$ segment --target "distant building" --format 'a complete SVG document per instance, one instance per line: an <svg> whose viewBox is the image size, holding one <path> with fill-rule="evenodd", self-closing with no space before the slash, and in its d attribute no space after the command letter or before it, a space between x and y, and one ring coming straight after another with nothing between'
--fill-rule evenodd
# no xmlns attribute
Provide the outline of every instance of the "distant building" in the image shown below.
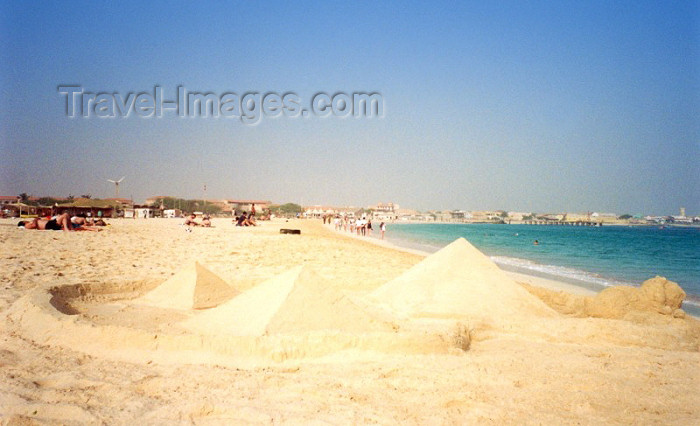
<svg viewBox="0 0 700 426"><path fill-rule="evenodd" d="M307 218L320 218L326 215L334 216L339 215L351 217L355 217L358 208L350 206L341 207L331 206L315 205L313 206L307 206L302 208L302 215Z"/></svg>
<svg viewBox="0 0 700 426"><path fill-rule="evenodd" d="M672 222L678 224L691 224L693 223L693 219L685 216L672 216Z"/></svg>
<svg viewBox="0 0 700 426"><path fill-rule="evenodd" d="M398 209L398 207L395 211L396 214L399 220L409 220L409 218L417 216L421 214L418 211L410 209Z"/></svg>
<svg viewBox="0 0 700 426"><path fill-rule="evenodd" d="M589 222L591 221L591 217L592 215L588 213L567 213L566 216L565 221L568 222Z"/></svg>
<svg viewBox="0 0 700 426"><path fill-rule="evenodd" d="M526 212L518 212L512 211L507 213L508 215L508 219L515 221L522 221L524 217L531 216L532 213Z"/></svg>
<svg viewBox="0 0 700 426"><path fill-rule="evenodd" d="M259 213L269 208L272 203L268 200L250 200L228 199L208 199L203 201L207 204L215 205L221 209L221 213L232 213L236 211L244 211L248 212L252 210L252 205L255 204L256 212ZM160 207L160 200L167 198L176 199L180 197L168 196L153 196L146 199L146 204Z"/></svg>
<svg viewBox="0 0 700 426"><path fill-rule="evenodd" d="M0 205L14 204L19 202L20 201L20 197L16 196L0 196Z"/></svg>
<svg viewBox="0 0 700 426"><path fill-rule="evenodd" d="M104 200L116 205L120 205L124 207L131 206L135 203L130 199L120 198L106 198L108 199L104 199Z"/></svg>
<svg viewBox="0 0 700 426"><path fill-rule="evenodd" d="M0 204L0 217L32 217L42 213L40 208L34 206L28 205L24 203L18 202L17 197L15 197L15 203L6 203Z"/></svg>
<svg viewBox="0 0 700 426"><path fill-rule="evenodd" d="M21 201L20 197L12 195L10 196L0 196L0 205L15 204ZM49 198L53 199L57 201L68 201L68 199L64 197L43 197L29 196L27 201L35 202L43 198Z"/></svg>
<svg viewBox="0 0 700 426"><path fill-rule="evenodd" d="M391 202L387 203L379 203L375 206L369 208L373 210L379 212L393 213L398 210L400 206Z"/></svg>
<svg viewBox="0 0 700 426"><path fill-rule="evenodd" d="M599 218L597 219L606 218L617 218L617 215L614 213L605 213L593 212L591 215L592 218Z"/></svg>
<svg viewBox="0 0 700 426"><path fill-rule="evenodd" d="M156 217L157 213L159 210L157 207L148 205L135 205L130 208L126 208L124 211L124 218L133 218L144 219Z"/></svg>
<svg viewBox="0 0 700 426"><path fill-rule="evenodd" d="M471 211L472 221L479 222L490 222L502 219L501 212L497 211Z"/></svg>
<svg viewBox="0 0 700 426"><path fill-rule="evenodd" d="M595 212L591 214L591 219L593 222L604 223L609 223L613 222L613 223L618 221L618 215L614 213L601 213Z"/></svg>
<svg viewBox="0 0 700 426"><path fill-rule="evenodd" d="M445 210L443 211L432 211L431 214L435 217L435 221L442 222L451 222L452 220L452 212L450 211Z"/></svg>
<svg viewBox="0 0 700 426"><path fill-rule="evenodd" d="M113 201L82 198L77 198L70 202L59 204L54 207L54 214L58 214L67 213L72 216L81 215L96 217L104 217L109 218L116 217L117 207Z"/></svg>
<svg viewBox="0 0 700 426"><path fill-rule="evenodd" d="M307 218L320 218L326 215L333 215L337 213L337 211L335 208L328 206L314 205L316 206L308 206L303 208L303 216Z"/></svg>
<svg viewBox="0 0 700 426"><path fill-rule="evenodd" d="M166 209L164 210L163 211L163 217L166 218L178 218L182 216L182 214L181 210L177 209Z"/></svg>
<svg viewBox="0 0 700 426"><path fill-rule="evenodd" d="M399 205L391 202L387 203L379 203L375 206L369 208L373 211L372 218L377 221L393 221L397 219L398 215Z"/></svg>
<svg viewBox="0 0 700 426"><path fill-rule="evenodd" d="M434 215L430 213L421 213L417 211L413 210L406 209L402 209L399 214L399 221L411 221L430 222L434 222L436 219Z"/></svg>

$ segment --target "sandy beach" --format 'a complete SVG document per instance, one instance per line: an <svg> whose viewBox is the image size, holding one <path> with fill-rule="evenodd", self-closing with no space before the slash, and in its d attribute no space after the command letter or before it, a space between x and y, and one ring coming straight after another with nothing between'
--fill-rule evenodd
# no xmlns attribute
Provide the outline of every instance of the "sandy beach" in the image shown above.
<svg viewBox="0 0 700 426"><path fill-rule="evenodd" d="M316 220L275 220L254 228L234 227L228 219L213 219L214 228L196 228L187 233L180 219L115 220L101 232L30 231L16 228L16 220L0 220L2 294L0 298L0 421L4 424L146 423L151 424L367 424L700 424L700 322L674 308L678 294L672 284L658 280L644 293L635 289L601 296L557 281L504 272L463 239L430 256L335 233ZM280 228L301 229L301 235L280 235Z"/></svg>

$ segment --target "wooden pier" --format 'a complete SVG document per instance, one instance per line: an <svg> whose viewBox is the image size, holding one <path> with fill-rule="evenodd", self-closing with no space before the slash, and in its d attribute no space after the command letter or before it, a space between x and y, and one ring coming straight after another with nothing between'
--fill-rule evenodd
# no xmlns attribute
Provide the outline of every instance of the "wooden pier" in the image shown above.
<svg viewBox="0 0 700 426"><path fill-rule="evenodd" d="M564 226L603 226L603 222L585 221L567 221L545 220L529 220L521 222L524 224L535 225L541 225Z"/></svg>

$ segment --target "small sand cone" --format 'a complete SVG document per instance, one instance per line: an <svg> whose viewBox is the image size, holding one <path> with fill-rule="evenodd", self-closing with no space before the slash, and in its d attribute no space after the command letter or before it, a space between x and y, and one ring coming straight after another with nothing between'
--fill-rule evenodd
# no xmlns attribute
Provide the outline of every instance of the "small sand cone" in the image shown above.
<svg viewBox="0 0 700 426"><path fill-rule="evenodd" d="M137 303L165 308L186 310L193 309L205 309L215 307L241 293L217 275L197 262L191 262L155 289L135 301Z"/></svg>

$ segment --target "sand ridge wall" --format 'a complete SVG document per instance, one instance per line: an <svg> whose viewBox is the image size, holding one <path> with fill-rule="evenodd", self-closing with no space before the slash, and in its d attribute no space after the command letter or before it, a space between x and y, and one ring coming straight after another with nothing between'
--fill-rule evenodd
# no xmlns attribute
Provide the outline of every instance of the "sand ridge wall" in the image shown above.
<svg viewBox="0 0 700 426"><path fill-rule="evenodd" d="M449 330L444 333L387 333L375 332L356 334L328 331L260 336L204 335L188 333L154 333L130 328L114 326L96 326L79 315L65 315L56 310L50 303L51 295L43 290L21 297L8 311L8 322L26 337L41 345L58 346L87 353L96 356L135 362L154 361L164 363L218 363L224 365L254 365L320 357L341 351L354 350L392 354L422 354L449 353L457 349L454 337Z"/></svg>

